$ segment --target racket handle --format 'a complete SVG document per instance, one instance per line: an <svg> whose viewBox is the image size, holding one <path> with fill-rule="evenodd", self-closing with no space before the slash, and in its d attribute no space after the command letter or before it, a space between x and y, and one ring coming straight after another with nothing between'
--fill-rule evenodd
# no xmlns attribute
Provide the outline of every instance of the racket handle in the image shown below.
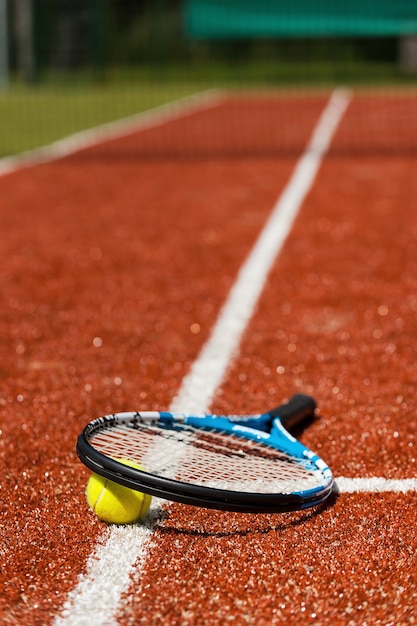
<svg viewBox="0 0 417 626"><path fill-rule="evenodd" d="M268 412L272 418L279 417L282 424L286 429L290 428L308 417L312 417L314 414L317 407L316 401L310 396L303 394L295 394L288 402L277 407L276 407Z"/></svg>

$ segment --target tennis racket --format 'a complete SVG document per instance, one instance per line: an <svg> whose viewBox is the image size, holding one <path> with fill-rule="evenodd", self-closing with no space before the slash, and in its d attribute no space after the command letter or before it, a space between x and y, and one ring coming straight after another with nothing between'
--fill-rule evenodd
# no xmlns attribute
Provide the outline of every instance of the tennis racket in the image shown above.
<svg viewBox="0 0 417 626"><path fill-rule="evenodd" d="M92 471L124 486L165 499L213 509L257 513L287 512L312 507L325 501L332 491L333 479L331 470L321 459L293 437L287 430L305 418L313 416L316 408L314 398L298 393L288 402L261 415L245 416L188 415L166 412L132 412L107 415L90 422L77 439L77 453L81 461ZM142 466L144 470L133 468L121 463L124 458Z"/></svg>

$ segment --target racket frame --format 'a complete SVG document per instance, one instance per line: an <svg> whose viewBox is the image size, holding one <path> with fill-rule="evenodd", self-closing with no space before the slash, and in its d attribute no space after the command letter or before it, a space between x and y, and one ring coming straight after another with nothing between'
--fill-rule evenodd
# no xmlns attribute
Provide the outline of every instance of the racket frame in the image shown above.
<svg viewBox="0 0 417 626"><path fill-rule="evenodd" d="M279 416L280 406L270 412L257 416L189 416L177 413L148 411L142 412L127 412L107 415L96 419L89 423L78 437L76 449L79 459L92 471L112 481L134 490L143 491L153 496L182 503L206 508L247 513L280 513L305 509L322 504L331 494L333 487L333 477L330 469L325 462L296 439L286 430ZM187 483L171 478L156 476L148 472L127 466L95 449L89 442L91 435L96 432L124 422L135 423L163 422L168 425L179 420L193 426L204 426L209 429L232 433L249 440L261 441L268 446L287 453L304 463L311 464L322 478L322 484L316 487L290 493L258 493L247 491L235 491ZM288 407L292 401L299 404L313 399L298 393L282 409L285 419L293 424L308 414L307 410L295 420ZM265 430L272 423L271 433L253 428L253 424L261 425ZM310 415L313 406L310 402Z"/></svg>

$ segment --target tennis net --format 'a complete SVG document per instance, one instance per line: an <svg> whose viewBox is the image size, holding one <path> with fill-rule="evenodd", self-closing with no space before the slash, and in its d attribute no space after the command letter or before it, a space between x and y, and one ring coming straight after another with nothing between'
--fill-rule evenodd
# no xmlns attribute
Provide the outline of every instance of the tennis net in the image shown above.
<svg viewBox="0 0 417 626"><path fill-rule="evenodd" d="M40 0L36 3L9 3L8 60L0 59L4 74L0 94L0 115L5 122L0 137L0 156L6 157L90 129L103 129L88 136L93 143L109 137L94 153L94 158L111 159L151 158L284 157L303 150L317 119L333 89L342 85L351 91L351 100L332 147L333 154L360 153L388 154L417 151L417 12L409 0L316 0L157 0L141 1L91 0L68 2ZM93 158L92 150L83 150L83 158Z"/></svg>

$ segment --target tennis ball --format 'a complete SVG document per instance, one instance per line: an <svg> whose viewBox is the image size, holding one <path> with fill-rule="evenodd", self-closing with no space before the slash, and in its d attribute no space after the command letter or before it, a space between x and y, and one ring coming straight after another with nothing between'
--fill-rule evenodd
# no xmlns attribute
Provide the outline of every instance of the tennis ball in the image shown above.
<svg viewBox="0 0 417 626"><path fill-rule="evenodd" d="M149 509L152 498L150 495L133 490L109 480L97 474L92 474L87 482L86 491L86 495L87 503L100 520L110 523L119 524L130 524L135 522L146 515ZM116 459L121 463L137 469L145 469L127 459Z"/></svg>

